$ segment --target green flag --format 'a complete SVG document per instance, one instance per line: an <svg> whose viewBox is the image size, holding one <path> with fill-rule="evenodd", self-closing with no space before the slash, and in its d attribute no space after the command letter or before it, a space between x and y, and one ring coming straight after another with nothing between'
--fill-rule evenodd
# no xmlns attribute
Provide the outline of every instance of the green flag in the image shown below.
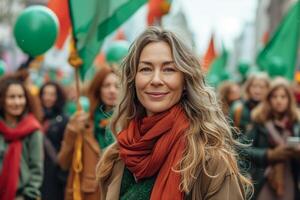
<svg viewBox="0 0 300 200"><path fill-rule="evenodd" d="M223 45L223 51L221 55L214 60L210 68L209 69L207 76L207 79L210 84L214 86L218 86L219 83L225 79L223 78L227 79L228 78L223 76L228 75L227 71L226 70L226 66L228 58L228 54L227 50L226 50Z"/></svg>
<svg viewBox="0 0 300 200"><path fill-rule="evenodd" d="M290 80L293 80L296 62L299 39L300 23L300 5L299 1L293 5L288 12L279 25L275 33L270 40L258 55L257 59L257 63L261 70L267 71L271 76L275 76L280 75Z"/></svg>
<svg viewBox="0 0 300 200"><path fill-rule="evenodd" d="M73 34L76 44L76 48L80 56L83 61L83 65L80 68L80 73L82 80L84 76L88 68L92 66L93 62L101 47L106 36L110 34L114 31L131 16L144 4L148 1L146 0L69 0L70 11L72 22L73 30Z"/></svg>

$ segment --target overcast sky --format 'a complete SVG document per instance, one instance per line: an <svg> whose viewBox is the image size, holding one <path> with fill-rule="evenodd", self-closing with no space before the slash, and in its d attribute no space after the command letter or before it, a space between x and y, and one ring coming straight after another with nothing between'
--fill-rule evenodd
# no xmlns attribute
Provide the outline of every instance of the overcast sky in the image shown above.
<svg viewBox="0 0 300 200"><path fill-rule="evenodd" d="M216 46L221 46L222 41L228 49L232 48L234 39L239 36L245 22L254 22L256 13L257 0L173 0L173 5L178 3L185 14L187 18L188 25L193 34L198 54L203 54L207 47L212 32L215 32ZM144 6L128 21L124 27L129 37L129 41L133 41L146 27L145 23L147 12L147 7Z"/></svg>
<svg viewBox="0 0 300 200"><path fill-rule="evenodd" d="M183 2L185 12L187 17L189 21L190 27L195 35L196 44L199 51L203 52L206 48L212 32L214 32L217 39L217 43L221 43L221 39L229 49L232 45L233 41L240 33L242 29L245 22L254 22L256 13L257 0L179 0Z"/></svg>

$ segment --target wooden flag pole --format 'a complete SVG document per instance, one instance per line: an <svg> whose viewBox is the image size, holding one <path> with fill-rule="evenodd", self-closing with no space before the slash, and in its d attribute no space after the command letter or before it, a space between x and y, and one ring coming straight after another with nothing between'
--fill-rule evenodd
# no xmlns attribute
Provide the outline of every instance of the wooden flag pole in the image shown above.
<svg viewBox="0 0 300 200"><path fill-rule="evenodd" d="M73 199L76 200L82 200L81 194L80 181L80 174L83 168L82 159L82 154L83 136L81 132L77 135L76 140L74 146L74 150L72 164L72 169L70 169L74 171L74 178L72 186L73 186ZM75 46L75 42L73 37L72 37L70 45L70 51L69 62L75 70L75 77L77 96L77 100L76 98L77 104L77 112L82 110L82 107L79 100L80 98L80 85L79 72L79 68L82 64L83 63L80 57L79 56Z"/></svg>

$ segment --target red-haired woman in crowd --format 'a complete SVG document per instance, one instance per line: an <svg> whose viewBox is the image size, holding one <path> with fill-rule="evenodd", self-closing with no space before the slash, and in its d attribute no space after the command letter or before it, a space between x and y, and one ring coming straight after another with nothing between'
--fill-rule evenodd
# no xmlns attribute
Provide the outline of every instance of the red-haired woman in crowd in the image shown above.
<svg viewBox="0 0 300 200"><path fill-rule="evenodd" d="M78 134L83 134L82 159L82 170L80 173L80 181L78 184L81 188L80 194L83 200L100 200L99 186L96 180L95 168L101 154L114 140L114 138L108 126L109 121L116 103L119 89L119 79L116 73L113 69L106 67L102 67L99 72L98 71L90 84L87 93L90 103L89 114L83 111L75 113L70 119L65 132L61 150L60 151L58 157L58 162L63 169L70 171L66 188L65 200L73 200L75 195L80 195L73 188L74 184L73 183L77 181L75 177L75 172L72 165L72 161L74 153L74 145Z"/></svg>

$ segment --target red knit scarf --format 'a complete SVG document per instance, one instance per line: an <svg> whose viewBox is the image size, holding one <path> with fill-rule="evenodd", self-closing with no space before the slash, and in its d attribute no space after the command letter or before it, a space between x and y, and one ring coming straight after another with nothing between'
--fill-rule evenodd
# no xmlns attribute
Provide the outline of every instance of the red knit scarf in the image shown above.
<svg viewBox="0 0 300 200"><path fill-rule="evenodd" d="M181 177L179 173L173 171L178 169L178 164L182 158L185 145L185 132L189 127L189 123L183 110L178 104L171 109L165 112L139 120L132 120L129 125L128 129L122 131L118 136L118 140L120 147L120 156L125 163L126 167L132 172L137 180L153 176L157 174L157 176L151 195L151 200L169 200L182 200L184 196L183 192L179 188Z"/></svg>
<svg viewBox="0 0 300 200"><path fill-rule="evenodd" d="M0 134L2 134L4 138L9 144L7 151L6 151L2 165L2 170L0 176L0 200L11 200L15 198L18 183L20 168L20 164L22 149L22 139L35 131L36 130L41 128L39 123L31 113L22 119L15 128L8 127L3 121L0 121Z"/></svg>

